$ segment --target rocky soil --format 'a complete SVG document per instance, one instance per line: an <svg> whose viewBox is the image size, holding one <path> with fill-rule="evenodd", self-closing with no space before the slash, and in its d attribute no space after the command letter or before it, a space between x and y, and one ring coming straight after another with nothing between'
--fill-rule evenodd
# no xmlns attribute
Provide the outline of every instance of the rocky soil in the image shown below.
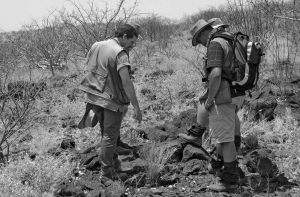
<svg viewBox="0 0 300 197"><path fill-rule="evenodd" d="M208 173L207 167L213 147L206 145L202 147L198 147L181 142L176 136L180 133L187 131L186 125L191 125L196 123L196 111L192 109L181 113L174 119L159 126L151 127L141 130L135 130L146 142L141 145L133 146L127 151L123 152L119 152L119 158L122 162L122 171L128 174L127 180L102 183L99 180L99 173L100 165L98 156L99 146L92 146L84 150L78 151L75 149L76 145L72 136L64 139L61 143L59 147L49 150L49 154L58 156L63 152L68 152L73 160L78 162L78 166L74 168L72 176L64 182L58 184L55 194L56 197L77 196L95 197L104 196L112 197L127 196L142 197L151 196L155 197L164 196L169 197L174 196L246 196L293 196L293 188L299 188L298 184L287 179L284 174L278 173L278 168L274 162L275 158L280 156L276 149L269 149L259 144L256 136L248 136L242 139L242 148L238 154L239 166L245 172L240 174L240 186L237 194L221 193L216 193L208 190L206 186L219 180L213 175ZM268 84L259 91L254 92L251 98L246 101L245 108L247 112L244 118L248 120L255 121L263 119L268 120L273 120L276 116L281 115L286 112L286 107L290 107L292 115L300 122L300 91L291 90L283 97ZM153 153L169 154L164 164L156 167L156 173L151 174L150 166L156 166L149 159ZM76 122L72 120L62 125L70 132L77 127ZM300 79L290 83L300 89ZM16 154L22 150L14 150ZM32 160L36 156L32 154Z"/></svg>
<svg viewBox="0 0 300 197"><path fill-rule="evenodd" d="M289 181L285 176L279 172L274 160L280 153L269 149L260 145L256 136L248 136L242 140L242 148L238 154L239 166L245 172L240 174L240 186L237 194L221 193L215 193L206 189L209 184L219 181L214 175L208 173L207 166L210 158L212 147L208 146L202 147L198 147L181 142L177 137L178 134L186 131L186 125L191 125L195 123L196 119L196 110L188 110L180 114L175 119L160 126L145 128L147 129L136 131L151 143L146 143L138 147L132 147L132 152L120 153L119 157L122 162L122 170L128 174L127 180L120 182L112 182L104 184L99 182L99 168L100 166L96 148L90 148L74 155L81 161L77 169L74 169L74 176L69 180L59 186L56 195L57 197L70 196L86 196L90 197L107 196L151 196L155 197L164 196L247 196L293 196L293 188L300 187L297 183ZM247 100L246 107L249 111L249 116L255 117L254 121L263 118L271 120L277 115L284 112L282 110L287 106L291 107L293 115L297 118L298 116L300 103L299 98L299 92L294 93L287 98L284 102L280 102L277 96L270 89L266 88L265 90L254 94L251 99ZM154 181L149 178L149 161L146 156L151 155L150 151L158 152L162 150L170 150L174 150L163 168L158 172L157 177Z"/></svg>

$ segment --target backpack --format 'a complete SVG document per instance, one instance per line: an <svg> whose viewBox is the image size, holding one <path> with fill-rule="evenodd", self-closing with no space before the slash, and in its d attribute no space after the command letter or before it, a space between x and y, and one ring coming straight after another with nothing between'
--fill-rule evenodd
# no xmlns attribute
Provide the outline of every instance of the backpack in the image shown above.
<svg viewBox="0 0 300 197"><path fill-rule="evenodd" d="M257 83L259 76L259 66L261 62L261 56L265 55L262 51L260 42L255 42L249 41L249 36L240 32L233 34L223 31L221 32L216 32L212 34L209 41L215 38L220 37L230 41L233 47L233 57L231 69L232 79L230 79L231 84L235 89L243 91L249 91L255 87Z"/></svg>

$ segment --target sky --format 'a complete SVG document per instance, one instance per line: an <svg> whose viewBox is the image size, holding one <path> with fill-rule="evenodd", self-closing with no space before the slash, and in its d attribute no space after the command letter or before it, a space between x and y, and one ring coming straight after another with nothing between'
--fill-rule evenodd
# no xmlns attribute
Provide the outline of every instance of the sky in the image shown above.
<svg viewBox="0 0 300 197"><path fill-rule="evenodd" d="M38 20L45 16L52 10L55 8L61 9L63 6L67 9L71 9L72 7L70 3L66 2L66 0L0 0L0 30L5 31L16 31L21 29L22 25L28 23L34 19ZM185 15L189 15L195 13L200 9L205 9L211 6L218 6L226 3L226 0L138 0L138 10L142 13L156 13L163 16L174 19L179 19ZM109 7L115 7L120 0L107 0ZM94 0L94 2L98 4L99 7L103 6L103 0ZM83 6L90 0L74 0L76 2L80 2ZM129 6L133 4L134 0L126 0L125 3Z"/></svg>

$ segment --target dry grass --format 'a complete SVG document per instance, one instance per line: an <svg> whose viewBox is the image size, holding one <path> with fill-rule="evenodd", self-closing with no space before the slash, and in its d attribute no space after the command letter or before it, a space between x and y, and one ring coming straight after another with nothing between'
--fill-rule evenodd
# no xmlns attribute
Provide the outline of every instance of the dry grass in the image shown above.
<svg viewBox="0 0 300 197"><path fill-rule="evenodd" d="M268 122L266 121L262 121L255 123L247 121L242 123L242 136L245 137L248 135L252 135L257 136L259 140L259 144L263 147L267 147L274 151L277 156L275 161L279 168L280 172L282 172L291 180L300 181L300 170L299 166L300 160L300 133L299 124L294 118L291 114L291 109L286 107L286 112L283 116L279 117L275 117L273 121Z"/></svg>
<svg viewBox="0 0 300 197"><path fill-rule="evenodd" d="M1 168L0 175L0 196L3 197L48 197L52 196L56 185L61 181L65 179L71 174L72 164L68 162L68 156L62 156L59 158L54 158L49 156L45 156L37 157L33 162L27 155L23 158L19 158L18 160L10 162L7 166Z"/></svg>
<svg viewBox="0 0 300 197"><path fill-rule="evenodd" d="M172 147L167 144L165 144L162 146L158 144L154 143L150 143L148 147L143 149L142 151L145 151L140 153L142 156L146 161L146 165L147 170L146 172L148 180L150 184L157 184L159 181L160 174L166 165L169 160L176 150L176 148Z"/></svg>

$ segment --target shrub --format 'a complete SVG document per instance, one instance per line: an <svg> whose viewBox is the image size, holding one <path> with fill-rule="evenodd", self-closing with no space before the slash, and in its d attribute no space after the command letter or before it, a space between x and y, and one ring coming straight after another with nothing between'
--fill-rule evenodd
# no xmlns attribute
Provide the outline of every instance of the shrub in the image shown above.
<svg viewBox="0 0 300 197"><path fill-rule="evenodd" d="M150 184L156 184L158 183L160 174L171 157L176 150L177 149L168 145L170 144L165 144L162 146L157 146L159 145L155 143L151 143L147 148L142 149L141 155L145 158L142 158L146 160L147 167L147 177Z"/></svg>
<svg viewBox="0 0 300 197"><path fill-rule="evenodd" d="M31 134L33 138L30 143L30 151L39 155L41 155L45 154L52 148L58 147L59 143L60 143L62 138L63 138L63 134L58 132L49 132L44 128L40 128L42 129L34 130L31 133Z"/></svg>

